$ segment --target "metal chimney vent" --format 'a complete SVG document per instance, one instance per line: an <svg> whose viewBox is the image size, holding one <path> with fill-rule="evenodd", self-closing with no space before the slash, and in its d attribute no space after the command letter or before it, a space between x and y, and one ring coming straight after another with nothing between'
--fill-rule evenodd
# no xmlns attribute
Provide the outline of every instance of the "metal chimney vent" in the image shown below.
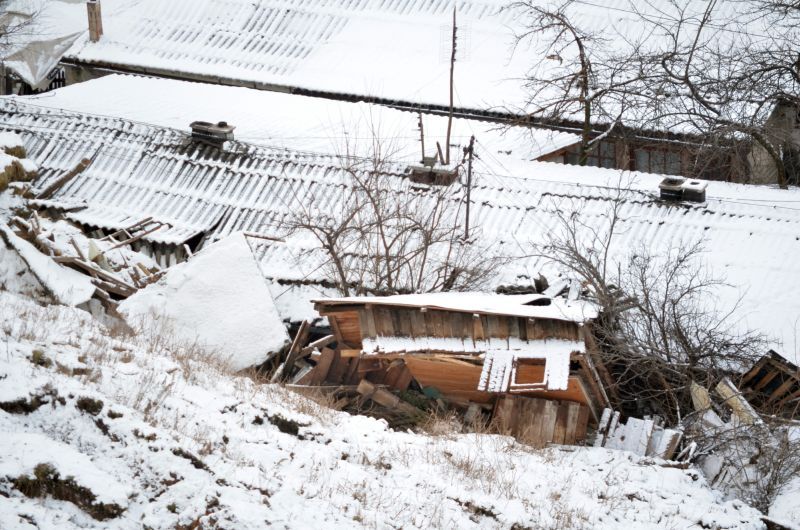
<svg viewBox="0 0 800 530"><path fill-rule="evenodd" d="M659 185L660 193L661 200L679 201L683 200L683 185L686 180L682 177L665 177Z"/></svg>
<svg viewBox="0 0 800 530"><path fill-rule="evenodd" d="M683 200L693 202L705 202L706 198L706 189L709 183L697 180L687 180L683 185Z"/></svg>
<svg viewBox="0 0 800 530"><path fill-rule="evenodd" d="M222 121L215 124L203 121L195 121L190 124L192 139L219 147L226 141L234 139L233 131L235 127L230 125L226 122Z"/></svg>
<svg viewBox="0 0 800 530"><path fill-rule="evenodd" d="M709 183L695 179L688 180L682 177L665 177L659 185L661 199L671 201L705 202L706 198L706 189Z"/></svg>

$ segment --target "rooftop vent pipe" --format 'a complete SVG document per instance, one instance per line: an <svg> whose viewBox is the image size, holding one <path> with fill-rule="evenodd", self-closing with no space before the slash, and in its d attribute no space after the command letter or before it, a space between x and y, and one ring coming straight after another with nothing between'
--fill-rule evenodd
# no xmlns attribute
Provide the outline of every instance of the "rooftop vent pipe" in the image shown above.
<svg viewBox="0 0 800 530"><path fill-rule="evenodd" d="M661 200L672 201L705 202L706 198L706 190L708 183L703 181L691 179L688 180L678 176L672 177L663 178L659 186Z"/></svg>

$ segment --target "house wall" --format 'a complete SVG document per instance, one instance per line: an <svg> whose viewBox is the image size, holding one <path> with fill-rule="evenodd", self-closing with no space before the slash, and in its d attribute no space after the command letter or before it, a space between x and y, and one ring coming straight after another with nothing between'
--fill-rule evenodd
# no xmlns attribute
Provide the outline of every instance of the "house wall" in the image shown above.
<svg viewBox="0 0 800 530"><path fill-rule="evenodd" d="M777 105L765 124L767 140L784 150L794 150L796 154L800 149L800 121L797 116L800 111L796 106L786 104ZM767 151L760 145L754 142L748 157L752 173L751 182L761 184L775 184L778 179L778 171L774 161ZM793 167L787 167L787 179L790 183L797 184L800 179L800 168Z"/></svg>
<svg viewBox="0 0 800 530"><path fill-rule="evenodd" d="M588 166L662 174L673 174L686 177L737 182L750 182L749 165L744 154L728 147L701 146L688 143L650 139L636 139L616 138L606 140L591 153L587 162ZM536 160L566 164L577 164L579 147L577 143L556 152L540 157Z"/></svg>

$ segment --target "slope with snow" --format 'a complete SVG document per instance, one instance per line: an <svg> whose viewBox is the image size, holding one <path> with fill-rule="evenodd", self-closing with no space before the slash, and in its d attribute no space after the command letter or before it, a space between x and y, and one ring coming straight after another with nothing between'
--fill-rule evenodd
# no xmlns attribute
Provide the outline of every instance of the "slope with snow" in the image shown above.
<svg viewBox="0 0 800 530"><path fill-rule="evenodd" d="M737 501L726 501L709 488L696 469L681 469L667 463L603 449L562 447L534 451L501 436L479 434L434 436L389 430L382 421L335 412L276 386L226 374L191 347L150 330L131 336L109 332L79 310L62 306L40 306L26 298L0 292L0 314L5 345L0 364L0 431L11 443L4 442L0 481L0 528L169 528L199 524L221 528L505 528L765 528L757 511ZM25 497L13 482L45 462L97 497L78 501ZM93 502L111 502L123 509L119 516L100 521L88 514Z"/></svg>

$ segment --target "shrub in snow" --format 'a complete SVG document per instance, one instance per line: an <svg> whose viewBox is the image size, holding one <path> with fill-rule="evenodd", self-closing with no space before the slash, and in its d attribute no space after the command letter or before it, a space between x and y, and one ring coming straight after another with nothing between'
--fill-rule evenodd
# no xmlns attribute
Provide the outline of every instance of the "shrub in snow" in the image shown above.
<svg viewBox="0 0 800 530"><path fill-rule="evenodd" d="M61 477L59 472L52 464L42 463L35 466L32 476L24 473L12 481L15 487L28 497L42 497L51 496L56 499L73 503L81 508L95 519L104 520L118 517L125 509L114 503L109 504L96 502L96 496L91 490L78 484L73 476Z"/></svg>

